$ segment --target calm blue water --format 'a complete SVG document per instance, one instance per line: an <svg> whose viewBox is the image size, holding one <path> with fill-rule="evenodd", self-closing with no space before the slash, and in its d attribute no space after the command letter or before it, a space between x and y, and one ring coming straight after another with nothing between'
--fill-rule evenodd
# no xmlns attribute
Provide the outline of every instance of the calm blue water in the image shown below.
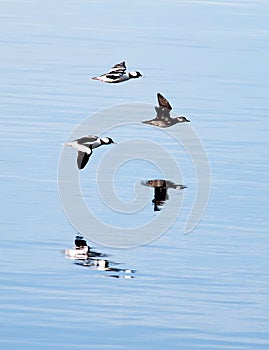
<svg viewBox="0 0 269 350"><path fill-rule="evenodd" d="M268 111L268 67L269 5L267 1L179 1L173 0L153 2L97 1L15 1L0 1L0 39L2 46L0 58L1 152L1 248L0 343L2 349L155 349L269 349L268 209ZM57 170L62 144L79 123L93 113L116 104L134 102L155 104L157 91L164 93L173 106L175 113L186 114L191 120L191 127L199 136L209 159L212 177L210 198L206 212L199 225L188 235L182 234L195 194L195 177L187 160L182 154L183 181L189 187L185 190L182 213L172 228L159 239L147 245L133 249L112 249L94 244L95 250L105 253L121 268L135 268L134 279L109 278L107 273L76 265L72 260L65 259L61 250L72 247L76 229L71 226L62 209L57 190ZM105 72L108 67L125 59L130 70L140 70L146 78L114 86L89 80L91 76ZM115 184L122 198L133 198L133 192L127 191L134 179L133 169L126 166L119 171L120 180ZM149 201L145 213L154 217L150 190L145 188ZM150 166L140 177L154 176L154 169ZM99 157L90 159L94 170ZM168 144L168 149L177 152Z"/></svg>

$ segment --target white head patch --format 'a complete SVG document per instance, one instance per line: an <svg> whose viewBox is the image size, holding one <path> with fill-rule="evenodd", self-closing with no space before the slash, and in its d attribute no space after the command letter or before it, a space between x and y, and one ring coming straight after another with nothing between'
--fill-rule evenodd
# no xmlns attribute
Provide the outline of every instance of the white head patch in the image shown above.
<svg viewBox="0 0 269 350"><path fill-rule="evenodd" d="M101 138L101 140L105 143L110 143L110 142L109 138L105 137Z"/></svg>
<svg viewBox="0 0 269 350"><path fill-rule="evenodd" d="M132 72L129 72L129 75L133 77L138 77L139 76L138 72L134 71L130 71Z"/></svg>

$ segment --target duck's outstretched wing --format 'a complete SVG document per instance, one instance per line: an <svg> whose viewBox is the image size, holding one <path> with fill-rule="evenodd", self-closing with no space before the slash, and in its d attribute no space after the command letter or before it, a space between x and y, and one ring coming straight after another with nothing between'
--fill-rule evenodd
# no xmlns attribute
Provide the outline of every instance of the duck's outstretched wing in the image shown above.
<svg viewBox="0 0 269 350"><path fill-rule="evenodd" d="M87 135L73 141L73 142L77 142L79 145L83 145L88 146L94 143L98 138L98 136L88 135Z"/></svg>
<svg viewBox="0 0 269 350"><path fill-rule="evenodd" d="M121 73L123 74L126 70L126 66L125 61L121 61L123 62L116 64L112 67L108 73L108 74L111 73Z"/></svg>
<svg viewBox="0 0 269 350"><path fill-rule="evenodd" d="M117 64L112 67L109 72L105 74L106 77L110 79L115 79L113 80L119 79L124 73L125 75L126 67L125 61L122 62Z"/></svg>
<svg viewBox="0 0 269 350"><path fill-rule="evenodd" d="M113 80L116 80L120 78L124 75L126 70L126 66L125 61L123 61L119 63L114 65L108 72L101 75L100 76L92 77L93 80L99 80L107 82L113 82ZM108 81L105 80L107 79Z"/></svg>
<svg viewBox="0 0 269 350"><path fill-rule="evenodd" d="M157 113L156 117L157 119L161 119L166 118L164 119L170 118L170 112L172 109L171 105L170 104L167 99L163 97L160 93L157 93L158 102L159 106L157 107L155 107L156 115Z"/></svg>
<svg viewBox="0 0 269 350"><path fill-rule="evenodd" d="M170 112L172 109L172 108L170 104L166 98L159 93L157 93L157 97L158 101L160 107L163 107L169 110Z"/></svg>
<svg viewBox="0 0 269 350"><path fill-rule="evenodd" d="M90 157L92 153L93 152L89 153L91 154L87 153L81 151L78 151L77 162L78 169L80 170L84 168L88 162Z"/></svg>

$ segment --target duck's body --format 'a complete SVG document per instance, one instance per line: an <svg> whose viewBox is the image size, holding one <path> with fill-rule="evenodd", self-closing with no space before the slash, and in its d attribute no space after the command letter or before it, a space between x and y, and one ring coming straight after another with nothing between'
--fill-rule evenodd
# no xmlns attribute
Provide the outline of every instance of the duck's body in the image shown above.
<svg viewBox="0 0 269 350"><path fill-rule="evenodd" d="M189 120L184 116L180 116L173 118L170 115L172 108L168 100L159 93L157 93L157 97L159 106L155 107L156 115L155 119L143 121L143 123L144 123L156 126L162 128L166 128L174 125L178 123L189 122Z"/></svg>
<svg viewBox="0 0 269 350"><path fill-rule="evenodd" d="M97 136L88 135L70 142L65 143L64 146L70 146L78 150L77 163L78 169L83 169L86 165L92 153L92 150L101 146L110 144L115 143L111 138L107 137L100 138Z"/></svg>
<svg viewBox="0 0 269 350"><path fill-rule="evenodd" d="M72 259L79 259L83 260L88 259L89 247L87 246L83 247L79 247L81 248L75 247L72 249L66 249L65 251L65 255Z"/></svg>
<svg viewBox="0 0 269 350"><path fill-rule="evenodd" d="M125 61L122 62L113 66L108 73L103 74L92 78L94 80L98 80L107 83L118 83L141 77L142 75L140 72L136 71L126 73L126 66Z"/></svg>
<svg viewBox="0 0 269 350"><path fill-rule="evenodd" d="M186 120L179 119L177 119L182 117L170 118L172 117L165 117L167 118L160 119L156 118L151 120L145 121L143 121L143 123L148 124L162 128L167 128L172 126L178 123L186 122L184 121Z"/></svg>

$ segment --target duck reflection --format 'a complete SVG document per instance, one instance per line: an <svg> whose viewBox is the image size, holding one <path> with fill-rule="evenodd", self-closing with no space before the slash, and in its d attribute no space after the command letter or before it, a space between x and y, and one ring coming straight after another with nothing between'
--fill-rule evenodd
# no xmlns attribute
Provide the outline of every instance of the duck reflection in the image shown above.
<svg viewBox="0 0 269 350"><path fill-rule="evenodd" d="M108 259L108 255L100 252L95 251L88 245L86 241L81 234L77 234L74 240L74 247L71 249L66 249L65 252L67 258L75 260L75 264L81 266L85 267L89 267L94 270L103 271L109 273L105 275L106 277L125 278L134 278L133 274L136 272L132 269L127 269L115 267L120 263L113 262Z"/></svg>
<svg viewBox="0 0 269 350"><path fill-rule="evenodd" d="M155 180L142 181L142 185L155 188L154 189L154 197L152 201L154 205L154 211L160 211L163 206L165 202L165 201L169 199L168 191L169 187L177 190L181 190L186 188L186 186L178 184L176 184L173 182L168 180L160 179L153 179Z"/></svg>
<svg viewBox="0 0 269 350"><path fill-rule="evenodd" d="M96 259L90 258L86 261L78 261L74 264L86 267L90 267L95 270L115 273L113 274L109 274L105 275L108 277L123 278L134 278L133 273L135 273L135 270L131 269L118 268L112 265L116 265L119 263L112 262L107 259Z"/></svg>
<svg viewBox="0 0 269 350"><path fill-rule="evenodd" d="M156 115L155 119L143 121L142 123L148 124L162 128L165 128L170 127L178 123L189 122L191 122L184 116L178 116L174 118L173 119L170 115L172 108L170 104L166 98L159 93L157 93L157 97L159 106L155 107Z"/></svg>

